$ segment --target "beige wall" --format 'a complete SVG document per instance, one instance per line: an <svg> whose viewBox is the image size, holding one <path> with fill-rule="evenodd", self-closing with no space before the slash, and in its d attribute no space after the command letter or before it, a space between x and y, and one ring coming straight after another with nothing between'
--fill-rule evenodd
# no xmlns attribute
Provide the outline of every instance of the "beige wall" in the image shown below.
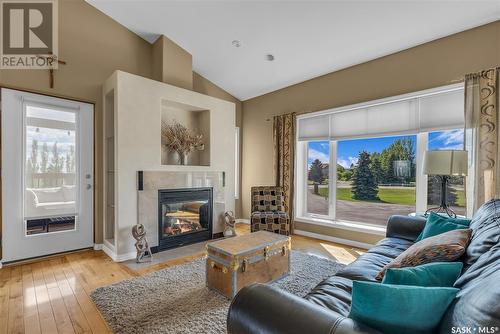
<svg viewBox="0 0 500 334"><path fill-rule="evenodd" d="M193 85L192 64L192 55L171 40L165 36L161 35L155 42L152 47L152 76L154 80L160 81L183 88L191 90Z"/></svg>
<svg viewBox="0 0 500 334"><path fill-rule="evenodd" d="M38 70L0 70L0 86L29 91L90 102L95 104L95 155L96 159L95 182L95 242L102 243L102 160L102 84L116 69L146 77L152 78L152 45L147 42L82 0L65 0L59 2L59 54L61 59L67 61L67 65L61 65L59 70L55 70L55 89L49 89L49 78L48 71ZM241 103L233 97L201 76L193 74L193 90L236 103L241 116Z"/></svg>
<svg viewBox="0 0 500 334"><path fill-rule="evenodd" d="M242 152L243 146L242 140L243 138L242 113L243 109L242 106L242 102L237 99L197 73L193 72L193 90L197 92L215 97L235 103L236 109L236 126L240 128L240 152ZM235 214L237 218L242 217L242 187L240 187L239 196L235 203ZM242 166L243 164L242 155L240 155L240 181L242 178ZM216 150L215 146L212 150Z"/></svg>
<svg viewBox="0 0 500 334"><path fill-rule="evenodd" d="M500 20L493 23L428 43L400 52L323 76L258 97L243 102L243 153L242 204L243 216L248 217L250 213L250 186L273 184L272 139L272 115L294 112L301 113L320 110L411 92L453 83L463 78L464 74L500 64Z"/></svg>

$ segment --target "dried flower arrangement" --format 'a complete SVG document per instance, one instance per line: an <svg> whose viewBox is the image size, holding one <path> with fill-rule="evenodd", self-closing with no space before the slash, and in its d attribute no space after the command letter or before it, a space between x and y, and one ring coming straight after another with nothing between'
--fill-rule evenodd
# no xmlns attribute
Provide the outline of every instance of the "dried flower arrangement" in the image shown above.
<svg viewBox="0 0 500 334"><path fill-rule="evenodd" d="M162 121L162 127L161 131L163 142L167 149L177 152L179 156L179 164L186 164L187 155L196 149L200 151L204 149L203 138L202 134L196 134L181 124L174 120L171 124Z"/></svg>

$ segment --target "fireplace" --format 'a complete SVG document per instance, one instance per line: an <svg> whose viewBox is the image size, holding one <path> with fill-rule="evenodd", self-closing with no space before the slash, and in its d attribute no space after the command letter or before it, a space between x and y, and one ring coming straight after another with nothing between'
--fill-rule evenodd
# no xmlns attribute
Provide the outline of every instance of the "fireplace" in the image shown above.
<svg viewBox="0 0 500 334"><path fill-rule="evenodd" d="M190 188L188 189L164 189L158 190L158 222L159 226L158 241L158 251L182 246L193 243L211 239L212 237L213 193L212 188Z"/></svg>

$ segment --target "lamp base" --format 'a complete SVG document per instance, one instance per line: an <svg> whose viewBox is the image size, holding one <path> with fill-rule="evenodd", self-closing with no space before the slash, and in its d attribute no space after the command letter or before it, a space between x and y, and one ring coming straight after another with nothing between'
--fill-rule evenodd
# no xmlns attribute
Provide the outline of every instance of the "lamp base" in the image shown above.
<svg viewBox="0 0 500 334"><path fill-rule="evenodd" d="M448 206L447 201L447 190L449 178L449 176L445 175L438 175L438 176L441 180L441 202L439 207L429 208L425 213L426 217L430 212L440 213L444 213L448 215L449 217L456 218L457 216L455 212Z"/></svg>
<svg viewBox="0 0 500 334"><path fill-rule="evenodd" d="M439 214L446 214L450 217L452 218L456 218L457 216L455 212L450 208L452 207L447 206L443 207L441 206L439 207L430 208L425 212L425 216L429 215L432 212Z"/></svg>

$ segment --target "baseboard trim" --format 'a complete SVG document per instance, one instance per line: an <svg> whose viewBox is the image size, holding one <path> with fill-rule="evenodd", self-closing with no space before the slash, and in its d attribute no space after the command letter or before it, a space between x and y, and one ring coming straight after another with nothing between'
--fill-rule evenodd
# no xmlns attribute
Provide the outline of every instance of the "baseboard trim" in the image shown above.
<svg viewBox="0 0 500 334"><path fill-rule="evenodd" d="M235 222L237 224L243 224L250 225L250 219L245 219L239 218L241 219L236 219Z"/></svg>
<svg viewBox="0 0 500 334"><path fill-rule="evenodd" d="M117 254L112 250L105 244L103 244L102 247L102 251L107 255L115 262L121 262L136 258L136 253L135 251L123 254Z"/></svg>
<svg viewBox="0 0 500 334"><path fill-rule="evenodd" d="M103 248L103 244L94 244L94 250L102 250Z"/></svg>
<svg viewBox="0 0 500 334"><path fill-rule="evenodd" d="M116 256L115 262L121 262L133 259L135 259L137 255L137 252L135 251L123 254L121 254Z"/></svg>
<svg viewBox="0 0 500 334"><path fill-rule="evenodd" d="M371 244L370 244L357 241L340 238L327 235L320 234L306 231L302 230L297 230L295 229L293 233L297 235L299 235L317 239L322 240L329 241L337 243L355 247L365 249L369 249L375 245Z"/></svg>

